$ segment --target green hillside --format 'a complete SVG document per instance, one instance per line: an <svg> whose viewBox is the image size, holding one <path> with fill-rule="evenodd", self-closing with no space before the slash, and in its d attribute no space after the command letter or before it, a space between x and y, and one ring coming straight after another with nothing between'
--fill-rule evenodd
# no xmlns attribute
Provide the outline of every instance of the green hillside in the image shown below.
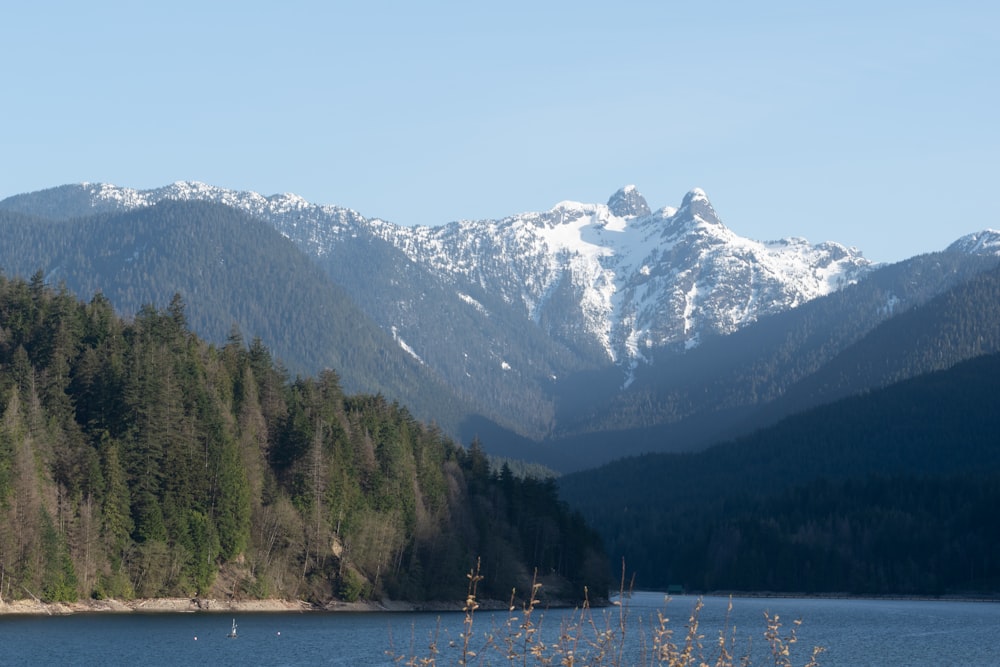
<svg viewBox="0 0 1000 667"><path fill-rule="evenodd" d="M66 291L49 289L38 275L30 281L0 278L0 589L4 600L33 596L50 601L95 597L197 596L306 599L320 605L331 600L387 597L406 600L463 599L467 572L482 558L482 594L507 600L512 587L527 592L534 569L545 575L549 596L580 596L584 589L607 591L608 567L596 536L557 499L555 482L516 478L507 468L492 472L478 443L467 451L381 395L345 394L333 369L291 381L258 338L248 344L235 332L222 346L209 345L189 331L183 298L175 295L165 309L145 306L129 321L118 318L106 296L82 303Z"/></svg>

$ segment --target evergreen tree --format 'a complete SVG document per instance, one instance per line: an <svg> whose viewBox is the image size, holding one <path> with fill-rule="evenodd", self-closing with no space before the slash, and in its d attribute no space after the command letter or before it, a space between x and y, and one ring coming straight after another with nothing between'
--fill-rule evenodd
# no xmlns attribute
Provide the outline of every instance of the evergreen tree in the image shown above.
<svg viewBox="0 0 1000 667"><path fill-rule="evenodd" d="M291 381L258 337L245 347L237 328L221 349L205 343L188 331L185 301L176 294L166 309L144 306L131 322L118 319L101 295L82 305L45 286L40 274L30 283L0 279L0 398L6 406L0 428L0 558L5 595L30 593L54 601L80 597L189 596L281 596L324 603L337 596L405 596L411 599L461 596L462 576L481 548L490 548L494 561L538 557L565 582L583 580L561 554L571 542L589 553L599 548L592 532L571 522L555 496L515 480L495 478L478 442L469 455L436 429L417 422L406 408L380 395L345 395L335 370ZM515 520L533 526L532 511L545 513L545 528L532 553L505 541L520 540L507 515L494 515L489 505L502 483L511 504L522 508ZM531 565L511 567L502 584L529 588ZM504 596L510 590L483 589Z"/></svg>

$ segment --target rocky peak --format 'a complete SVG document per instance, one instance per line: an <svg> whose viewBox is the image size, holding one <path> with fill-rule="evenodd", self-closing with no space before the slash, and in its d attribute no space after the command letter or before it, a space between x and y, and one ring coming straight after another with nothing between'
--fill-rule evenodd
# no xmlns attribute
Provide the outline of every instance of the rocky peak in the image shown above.
<svg viewBox="0 0 1000 667"><path fill-rule="evenodd" d="M699 188L694 188L686 194L678 211L678 214L687 213L687 217L693 218L697 217L706 222L712 224L723 225L704 191Z"/></svg>
<svg viewBox="0 0 1000 667"><path fill-rule="evenodd" d="M619 217L629 217L650 215L651 211L645 199L634 185L629 185L620 189L609 198L607 205L612 214Z"/></svg>
<svg viewBox="0 0 1000 667"><path fill-rule="evenodd" d="M947 248L947 251L962 252L974 255L987 255L1000 256L1000 232L992 229L985 229L981 231L966 235L958 239Z"/></svg>

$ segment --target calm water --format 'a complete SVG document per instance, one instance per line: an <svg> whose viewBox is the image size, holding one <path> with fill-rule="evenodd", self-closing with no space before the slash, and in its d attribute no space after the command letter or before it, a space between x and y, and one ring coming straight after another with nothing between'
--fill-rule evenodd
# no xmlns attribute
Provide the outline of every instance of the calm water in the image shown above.
<svg viewBox="0 0 1000 667"><path fill-rule="evenodd" d="M246 614L236 617L240 637L227 639L232 616L216 614L100 614L59 617L0 617L0 665L242 665L391 665L390 655L428 657L427 646L436 635L439 648L438 665L457 665L460 649L448 646L450 640L461 646L462 613L308 613L304 614ZM764 610L779 614L786 630L797 617L803 620L792 655L795 666L807 663L813 644L827 647L819 663L832 666L895 665L1000 665L1000 604L967 602L786 599L734 599L730 625L735 627L737 658L750 650L754 665L769 665L764 634ZM681 642L695 598L680 596L665 604L662 593L636 593L627 606L629 637L648 637L658 609L670 618L676 641ZM714 642L725 618L728 599L707 597L699 619L707 661L715 663ZM486 632L499 630L509 616L504 612L476 614L471 647L480 651L481 661L471 664L506 665L499 655L482 649ZM535 612L546 641L554 642L562 625L579 619L579 613L569 610ZM597 628L618 627L618 609L593 610L592 618ZM640 642L633 640L623 665L645 665Z"/></svg>

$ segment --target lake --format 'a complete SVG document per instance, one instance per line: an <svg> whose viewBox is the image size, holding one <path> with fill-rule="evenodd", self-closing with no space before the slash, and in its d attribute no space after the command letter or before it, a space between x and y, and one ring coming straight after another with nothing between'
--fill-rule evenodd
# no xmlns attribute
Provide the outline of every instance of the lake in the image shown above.
<svg viewBox="0 0 1000 667"><path fill-rule="evenodd" d="M227 639L233 616L219 613L127 614L94 613L55 617L0 617L0 665L140 665L148 667L163 665L348 665L352 666L406 664L406 660L393 663L392 656L430 658L429 644L437 637L437 665L458 665L464 616L460 613L402 612L336 613L237 614L239 637ZM730 635L735 636L735 664L749 651L754 665L773 665L764 636L766 611L780 616L782 637L801 618L791 655L794 666L808 663L814 644L826 647L818 662L828 666L899 665L926 666L1000 664L1000 604L983 602L787 598L735 598L729 621ZM619 663L609 659L603 664L652 665L648 652L658 610L669 618L675 644L683 644L687 623L698 598L676 595L667 604L662 593L640 592L625 601L626 653ZM505 612L476 612L469 646L480 654L469 664L508 665L502 654L485 648L487 633L507 636L504 627L510 615ZM729 598L706 597L698 620L706 662L714 665L719 631L725 622ZM542 642L556 643L561 628L580 626L579 610L546 610L533 614ZM615 607L590 611L582 637L593 638L598 631L620 629L622 608ZM579 642L577 656L585 656L588 642Z"/></svg>

